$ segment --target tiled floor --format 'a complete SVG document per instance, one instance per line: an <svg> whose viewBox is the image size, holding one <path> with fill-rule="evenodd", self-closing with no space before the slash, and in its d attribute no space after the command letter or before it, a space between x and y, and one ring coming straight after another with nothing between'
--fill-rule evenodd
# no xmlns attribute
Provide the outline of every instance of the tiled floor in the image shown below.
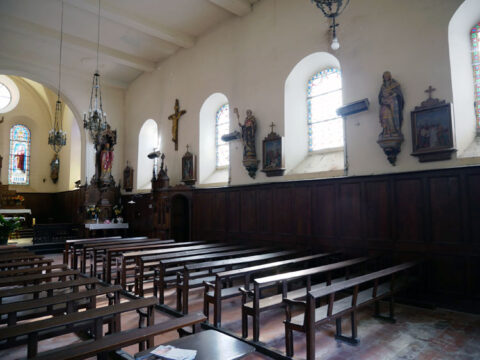
<svg viewBox="0 0 480 360"><path fill-rule="evenodd" d="M361 344L354 346L335 341L334 336L335 324L328 324L316 329L316 359L403 359L407 360L414 359L424 360L439 359L462 359L469 360L480 359L480 316L439 309L430 310L403 305L397 305L396 310L397 323L391 324L372 318L373 308L367 307L358 313L358 334ZM285 312L282 309L261 314L261 331L260 340L270 347L284 353L285 346L283 321ZM240 336L241 332L240 307L240 298L235 298L222 304L222 325L228 330ZM75 335L67 335L40 342L39 351L65 346L79 340ZM190 312L202 311L203 305L202 289L190 291ZM295 358L301 359L306 357L304 335L298 333L294 335ZM19 347L0 352L0 359L18 359L26 356L26 347ZM122 330L137 327L137 313L131 312L122 317ZM165 343L177 337L176 332L156 337L155 344ZM175 294L171 289L166 296L166 304L175 307ZM244 358L249 360L270 358L258 353L253 353ZM160 322L169 318L169 316L157 311L155 321ZM132 355L137 351L137 345L123 349ZM347 335L350 331L348 321L344 320L343 330ZM59 254L53 256L58 263L62 260Z"/></svg>

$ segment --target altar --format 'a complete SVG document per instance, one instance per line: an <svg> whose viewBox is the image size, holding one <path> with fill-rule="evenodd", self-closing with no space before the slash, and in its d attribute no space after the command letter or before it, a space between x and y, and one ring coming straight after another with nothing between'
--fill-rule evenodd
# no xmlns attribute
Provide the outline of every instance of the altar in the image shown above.
<svg viewBox="0 0 480 360"><path fill-rule="evenodd" d="M128 223L85 223L85 237L88 238L93 237L97 237L97 232L101 232L101 236L116 235L120 235L127 236L129 225Z"/></svg>

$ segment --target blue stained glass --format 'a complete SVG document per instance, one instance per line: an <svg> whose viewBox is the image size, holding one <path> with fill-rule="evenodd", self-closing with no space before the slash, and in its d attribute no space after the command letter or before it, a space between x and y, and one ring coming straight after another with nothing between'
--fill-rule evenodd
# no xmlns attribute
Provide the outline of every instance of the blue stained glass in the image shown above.
<svg viewBox="0 0 480 360"><path fill-rule="evenodd" d="M473 27L471 31L472 51L472 59L474 82L475 89L474 92L474 100L476 105L475 107L476 123L477 133L480 133L480 22L477 25Z"/></svg>
<svg viewBox="0 0 480 360"><path fill-rule="evenodd" d="M229 125L230 121L229 116L229 104L227 103L220 107L216 114L216 124L215 128L216 132L215 136L216 142L215 141L216 151L216 166L220 167L229 166L229 144L225 142L221 139L222 136L229 133Z"/></svg>
<svg viewBox="0 0 480 360"><path fill-rule="evenodd" d="M339 69L333 68L327 68L313 75L308 82L307 89L307 115L309 143L309 151L316 151L330 148L343 147L343 122L341 118L336 115L336 111L342 104L342 94L341 73Z"/></svg>
<svg viewBox="0 0 480 360"><path fill-rule="evenodd" d="M31 136L30 131L25 125L14 125L10 131L10 147L9 160L8 179L8 183L14 185L29 185L30 160L30 148Z"/></svg>

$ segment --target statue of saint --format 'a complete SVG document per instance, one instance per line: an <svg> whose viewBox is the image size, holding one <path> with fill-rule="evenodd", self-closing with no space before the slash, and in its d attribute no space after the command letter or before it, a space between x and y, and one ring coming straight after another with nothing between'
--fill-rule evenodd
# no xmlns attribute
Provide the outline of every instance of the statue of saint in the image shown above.
<svg viewBox="0 0 480 360"><path fill-rule="evenodd" d="M246 159L256 158L255 136L256 132L256 120L253 115L251 110L246 110L246 117L245 121L243 125L239 122L239 126L241 127L242 131L242 139L244 147L243 158ZM235 108L234 111L237 115L239 117L237 108Z"/></svg>
<svg viewBox="0 0 480 360"><path fill-rule="evenodd" d="M404 98L399 83L391 77L391 73L388 71L383 72L383 82L378 96L380 107L380 123L383 129L381 136L386 137L401 136L401 128L403 120L403 116Z"/></svg>
<svg viewBox="0 0 480 360"><path fill-rule="evenodd" d="M110 148L110 144L107 142L104 147L104 148L101 152L100 156L101 164L101 179L105 181L107 181L110 179L113 161L114 156L113 152Z"/></svg>

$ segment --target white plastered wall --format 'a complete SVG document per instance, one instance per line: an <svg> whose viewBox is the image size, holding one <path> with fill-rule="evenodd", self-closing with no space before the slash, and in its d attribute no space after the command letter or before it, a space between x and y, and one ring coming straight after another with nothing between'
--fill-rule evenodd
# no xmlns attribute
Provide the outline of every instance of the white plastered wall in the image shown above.
<svg viewBox="0 0 480 360"><path fill-rule="evenodd" d="M257 158L261 159L261 141L269 132L269 123L276 122L276 132L285 136L284 90L287 77L297 63L308 55L318 52L330 52L330 41L326 33L330 24L310 1L274 0L261 0L249 15L226 22L198 39L194 47L180 51L162 63L156 71L140 76L128 89L126 98L128 129L126 148L137 149L137 133L145 118L159 118L159 130L164 139L170 139L171 124L167 117L172 113L175 98L179 98L181 108L187 110L187 114L179 120L179 150L175 152L173 142L165 140L163 144L171 184L179 183L181 176L181 159L188 143L193 153L201 156L198 139L200 131L198 114L206 98L213 93L220 92L227 96L231 108L238 107L243 121L246 109L251 109L257 120ZM340 26L338 32L341 48L334 53L341 66L343 79L343 96L345 104L365 98L370 100L370 110L349 117L346 122L349 168L349 175L380 174L457 166L477 162L457 160L455 155L448 161L421 163L412 155L410 112L428 96L423 92L430 84L437 89L434 96L452 103L452 90L449 59L448 24L462 0L363 0L351 2L339 19ZM387 70L391 71L394 78L401 84L405 99L404 120L402 128L405 139L395 167L391 166L382 150L376 142L381 129L378 118L379 109L377 96L382 82L382 73ZM255 179L251 179L242 165L242 147L239 141L232 142L230 157L232 185L269 181L281 181L285 178L268 178L259 170ZM231 131L238 129L236 118L231 117Z"/></svg>

